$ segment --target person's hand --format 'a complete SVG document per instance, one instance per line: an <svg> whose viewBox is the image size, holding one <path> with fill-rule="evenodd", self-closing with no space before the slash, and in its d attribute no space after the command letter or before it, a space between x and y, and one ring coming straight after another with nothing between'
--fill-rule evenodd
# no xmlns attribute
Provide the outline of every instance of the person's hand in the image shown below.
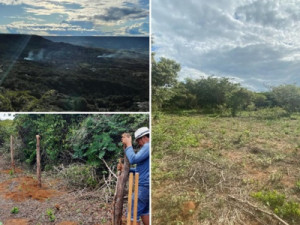
<svg viewBox="0 0 300 225"><path fill-rule="evenodd" d="M132 137L129 135L122 135L122 140L123 146L124 144L126 148L132 146Z"/></svg>

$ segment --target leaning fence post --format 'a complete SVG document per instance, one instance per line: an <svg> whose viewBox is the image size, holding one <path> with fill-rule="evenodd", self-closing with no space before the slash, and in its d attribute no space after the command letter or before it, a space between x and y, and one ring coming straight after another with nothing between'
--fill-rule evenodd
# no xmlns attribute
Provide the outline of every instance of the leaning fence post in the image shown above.
<svg viewBox="0 0 300 225"><path fill-rule="evenodd" d="M124 154L124 162L122 171L119 171L118 176L115 193L113 204L112 221L112 225L122 225L123 203L125 191L125 186L127 182L129 175L130 164L127 157L125 153ZM131 135L127 133L125 133L121 136L125 135L129 137ZM123 146L123 150L125 150L126 146Z"/></svg>
<svg viewBox="0 0 300 225"><path fill-rule="evenodd" d="M10 139L10 144L11 158L11 165L12 173L15 173L15 168L14 153L13 141L13 137L11 134Z"/></svg>
<svg viewBox="0 0 300 225"><path fill-rule="evenodd" d="M42 186L41 181L41 172L40 157L40 136L38 135L36 135L37 142L36 147L36 153L37 169L37 174L38 184L40 188Z"/></svg>

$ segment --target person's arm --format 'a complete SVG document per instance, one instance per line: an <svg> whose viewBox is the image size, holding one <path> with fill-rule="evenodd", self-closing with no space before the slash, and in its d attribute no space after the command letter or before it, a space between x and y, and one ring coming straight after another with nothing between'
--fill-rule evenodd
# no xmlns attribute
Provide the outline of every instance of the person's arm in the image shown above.
<svg viewBox="0 0 300 225"><path fill-rule="evenodd" d="M134 151L132 147L132 146L127 147L125 150L126 155L131 165L132 164L136 164L143 161L149 157L149 145L147 142L136 154Z"/></svg>

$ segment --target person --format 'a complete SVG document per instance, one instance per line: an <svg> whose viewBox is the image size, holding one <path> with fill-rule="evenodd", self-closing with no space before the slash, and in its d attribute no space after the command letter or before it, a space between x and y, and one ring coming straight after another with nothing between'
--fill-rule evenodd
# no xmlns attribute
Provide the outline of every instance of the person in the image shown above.
<svg viewBox="0 0 300 225"><path fill-rule="evenodd" d="M125 152L130 164L136 164L135 172L140 174L139 175L138 198L138 205L137 220L140 225L140 217L141 217L144 225L149 225L149 166L149 138L150 140L149 133L149 129L146 127L142 127L135 131L135 140L141 148L137 153L133 150L132 143L132 138L125 135L122 136L122 142L125 146ZM133 211L132 209L131 221L133 221ZM134 195L131 201L134 202ZM132 205L133 207L133 202Z"/></svg>

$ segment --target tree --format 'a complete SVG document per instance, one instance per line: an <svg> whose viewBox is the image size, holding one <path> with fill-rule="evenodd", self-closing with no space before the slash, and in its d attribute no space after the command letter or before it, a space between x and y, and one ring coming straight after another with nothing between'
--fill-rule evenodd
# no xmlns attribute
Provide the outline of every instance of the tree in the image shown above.
<svg viewBox="0 0 300 225"><path fill-rule="evenodd" d="M233 117L236 116L237 112L242 109L245 109L251 102L252 96L252 92L244 88L240 88L236 90L235 90L231 93L227 103L228 106L231 110L231 114Z"/></svg>
<svg viewBox="0 0 300 225"><path fill-rule="evenodd" d="M192 109L196 107L197 105L196 96L189 91L186 87L185 83L181 82L174 86L173 89L173 95L169 100L165 102L164 107L170 109Z"/></svg>
<svg viewBox="0 0 300 225"><path fill-rule="evenodd" d="M211 76L209 77L196 80L186 79L186 87L190 92L192 94L196 96L196 99L198 108L203 108L210 111L216 109L221 106L225 105L228 100L227 100L231 95L234 90L238 90L239 86L238 84L231 83L228 78L216 78Z"/></svg>
<svg viewBox="0 0 300 225"><path fill-rule="evenodd" d="M173 60L162 58L157 62L156 61L152 55L152 104L154 107L161 108L164 102L169 101L167 100L171 99L174 94L174 90L172 89L177 83L178 72L180 71L180 64L179 64Z"/></svg>
<svg viewBox="0 0 300 225"><path fill-rule="evenodd" d="M255 106L256 107L260 108L265 107L269 107L271 104L271 102L269 101L267 96L266 93L253 93L253 102Z"/></svg>
<svg viewBox="0 0 300 225"><path fill-rule="evenodd" d="M295 112L299 112L300 110L300 87L298 87L295 85L280 85L280 86L272 88L271 94L274 100L276 105L281 107L285 109L286 111L290 113Z"/></svg>

